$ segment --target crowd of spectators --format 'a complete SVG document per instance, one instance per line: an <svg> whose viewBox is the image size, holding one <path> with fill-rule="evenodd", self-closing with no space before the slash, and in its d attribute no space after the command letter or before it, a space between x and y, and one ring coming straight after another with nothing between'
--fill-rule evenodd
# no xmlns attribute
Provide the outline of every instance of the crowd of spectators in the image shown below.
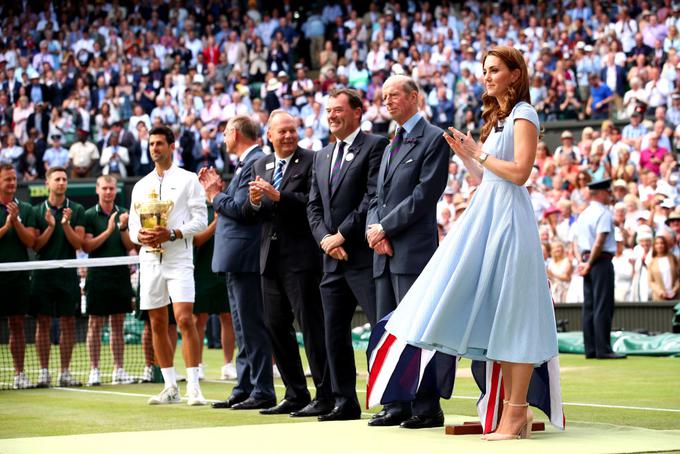
<svg viewBox="0 0 680 454"><path fill-rule="evenodd" d="M154 167L148 152L148 131L156 124L171 125L177 138L175 162L190 170L212 165L228 173L233 160L222 143L226 121L238 114L248 114L260 125L264 147L269 112L280 107L297 117L300 145L316 151L330 141L325 109L328 91L345 86L359 90L364 100L363 129L389 136L395 129L380 95L383 81L392 74L410 74L421 87L421 111L434 125L474 130L480 126L483 87L481 57L493 44L507 44L522 50L529 66L532 101L544 123L556 120L601 120L599 127L565 131L556 150L540 143L534 172L527 186L533 201L556 301L578 301L582 298L576 274L569 227L588 202L587 181L613 178L619 254L615 258L618 300L672 299L677 295L678 269L658 257L679 257L680 215L676 215L679 175L676 153L680 145L680 4L662 1L464 2L395 1L362 3L349 1L301 2L151 0L114 2L20 2L3 5L0 23L0 162L14 163L22 180L39 180L50 166L67 166L73 179L111 173L125 178L143 175ZM450 181L437 211L442 235L462 212L474 190L460 162L454 156L449 167Z"/></svg>

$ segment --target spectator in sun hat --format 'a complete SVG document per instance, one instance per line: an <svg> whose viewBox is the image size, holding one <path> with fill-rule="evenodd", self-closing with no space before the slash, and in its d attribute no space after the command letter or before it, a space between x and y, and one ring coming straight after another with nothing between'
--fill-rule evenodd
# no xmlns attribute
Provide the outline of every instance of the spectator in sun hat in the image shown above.
<svg viewBox="0 0 680 454"><path fill-rule="evenodd" d="M557 228L559 224L561 212L560 208L554 205L549 205L543 213L543 218L542 223L550 227L550 240L554 239L558 235Z"/></svg>
<svg viewBox="0 0 680 454"><path fill-rule="evenodd" d="M613 182L612 189L615 202L622 202L624 198L628 192L628 187L626 182L622 179L618 179Z"/></svg>

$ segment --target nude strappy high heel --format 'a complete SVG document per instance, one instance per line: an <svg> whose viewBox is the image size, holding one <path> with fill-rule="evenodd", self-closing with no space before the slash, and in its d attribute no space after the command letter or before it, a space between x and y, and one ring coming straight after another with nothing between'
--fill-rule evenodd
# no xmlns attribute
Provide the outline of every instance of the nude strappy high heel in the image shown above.
<svg viewBox="0 0 680 454"><path fill-rule="evenodd" d="M488 436L492 434L494 432L488 432L490 433L483 434L481 438L484 440L486 440ZM509 404L509 400L505 400L505 399L502 401L503 407L504 410L505 405Z"/></svg>
<svg viewBox="0 0 680 454"><path fill-rule="evenodd" d="M527 407L527 420L525 424L521 427L517 433L513 434L504 434L496 432L486 435L485 440L488 441L499 441L517 439L523 439L530 438L531 434L531 430L533 422L533 413L528 409L529 405L528 403L520 404L514 404L510 402L507 402L507 405L511 407ZM504 400L504 405L506 402Z"/></svg>

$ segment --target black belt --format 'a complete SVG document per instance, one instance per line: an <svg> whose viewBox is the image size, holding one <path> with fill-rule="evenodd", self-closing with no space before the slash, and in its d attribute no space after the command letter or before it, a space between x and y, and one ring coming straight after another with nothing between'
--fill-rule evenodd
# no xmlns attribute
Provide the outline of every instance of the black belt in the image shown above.
<svg viewBox="0 0 680 454"><path fill-rule="evenodd" d="M599 255L597 259L598 260L610 260L610 261L614 258L614 254L602 251ZM584 261L588 261L591 251L584 251L582 254Z"/></svg>

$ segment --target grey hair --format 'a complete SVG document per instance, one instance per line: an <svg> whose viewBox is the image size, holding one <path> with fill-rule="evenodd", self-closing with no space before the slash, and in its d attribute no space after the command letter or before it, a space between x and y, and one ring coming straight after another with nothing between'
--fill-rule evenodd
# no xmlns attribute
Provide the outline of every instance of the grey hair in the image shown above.
<svg viewBox="0 0 680 454"><path fill-rule="evenodd" d="M242 115L238 115L229 120L229 125L234 129L239 131L243 136L252 141L258 140L259 132L259 128L257 124L248 116Z"/></svg>
<svg viewBox="0 0 680 454"><path fill-rule="evenodd" d="M411 94L413 92L419 92L419 88L415 81L411 77L404 75L392 75L384 81L383 88L391 84L395 84L407 94Z"/></svg>

